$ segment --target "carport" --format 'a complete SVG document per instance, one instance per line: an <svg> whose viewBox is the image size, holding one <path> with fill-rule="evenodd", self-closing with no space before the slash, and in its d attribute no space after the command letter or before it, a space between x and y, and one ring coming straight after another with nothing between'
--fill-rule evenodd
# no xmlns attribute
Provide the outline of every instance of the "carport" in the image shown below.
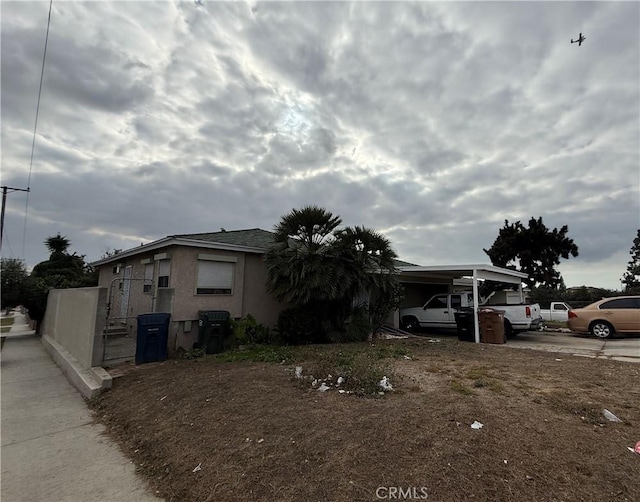
<svg viewBox="0 0 640 502"><path fill-rule="evenodd" d="M452 292L456 281L462 279L470 279L472 284L474 308L474 324L475 342L480 344L480 333L477 313L478 307L478 281L491 281L518 285L521 301L524 301L522 289L522 280L528 278L527 274L491 265L475 264L471 265L437 266L398 266L400 283L409 284L420 284L447 288L447 292ZM399 328L399 312L397 312L394 321ZM425 302L429 298L424 298Z"/></svg>

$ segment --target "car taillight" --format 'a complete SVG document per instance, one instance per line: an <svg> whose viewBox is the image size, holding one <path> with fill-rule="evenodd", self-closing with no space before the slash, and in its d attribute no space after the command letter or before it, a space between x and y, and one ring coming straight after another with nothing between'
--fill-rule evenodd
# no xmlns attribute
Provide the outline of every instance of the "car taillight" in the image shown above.
<svg viewBox="0 0 640 502"><path fill-rule="evenodd" d="M568 314L568 318L577 318L578 316L573 311L569 311Z"/></svg>
<svg viewBox="0 0 640 502"><path fill-rule="evenodd" d="M528 306L527 305L525 310L526 312L526 317L531 317L531 308Z"/></svg>

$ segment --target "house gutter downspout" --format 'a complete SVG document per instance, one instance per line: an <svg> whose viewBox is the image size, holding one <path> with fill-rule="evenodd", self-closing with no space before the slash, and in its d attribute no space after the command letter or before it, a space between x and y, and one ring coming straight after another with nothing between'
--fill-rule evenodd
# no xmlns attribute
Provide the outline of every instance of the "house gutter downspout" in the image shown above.
<svg viewBox="0 0 640 502"><path fill-rule="evenodd" d="M478 283L477 270L473 268L473 311L474 327L475 343L480 343L480 337L478 317Z"/></svg>

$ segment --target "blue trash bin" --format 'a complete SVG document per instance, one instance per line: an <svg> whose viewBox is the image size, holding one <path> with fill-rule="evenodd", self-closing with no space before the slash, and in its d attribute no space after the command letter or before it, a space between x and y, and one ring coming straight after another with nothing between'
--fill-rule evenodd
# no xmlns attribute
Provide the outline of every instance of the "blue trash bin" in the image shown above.
<svg viewBox="0 0 640 502"><path fill-rule="evenodd" d="M166 360L168 356L168 333L171 314L167 313L146 313L137 316L137 337L135 363L139 364Z"/></svg>

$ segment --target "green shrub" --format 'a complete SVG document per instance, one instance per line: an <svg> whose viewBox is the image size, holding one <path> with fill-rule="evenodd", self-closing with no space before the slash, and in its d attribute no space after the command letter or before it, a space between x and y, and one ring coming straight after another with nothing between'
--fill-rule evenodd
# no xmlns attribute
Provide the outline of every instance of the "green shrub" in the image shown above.
<svg viewBox="0 0 640 502"><path fill-rule="evenodd" d="M372 331L372 327L366 307L359 306L350 309L350 313L347 317L343 326L337 329L335 328L330 332L329 339L333 343L341 343L362 342L367 340Z"/></svg>
<svg viewBox="0 0 640 502"><path fill-rule="evenodd" d="M277 336L279 342L288 345L296 345L314 343L324 343L328 341L326 331L323 326L322 318L311 306L305 305L288 308L282 311L279 316L277 326Z"/></svg>
<svg viewBox="0 0 640 502"><path fill-rule="evenodd" d="M197 348L197 347L185 351L182 355L183 358L188 359L197 359L206 355L206 348Z"/></svg>
<svg viewBox="0 0 640 502"><path fill-rule="evenodd" d="M231 322L232 329L235 341L240 344L244 344L248 343L253 344L266 344L271 342L269 328L268 328L258 322L251 314L247 314L247 316L238 320L232 319Z"/></svg>

